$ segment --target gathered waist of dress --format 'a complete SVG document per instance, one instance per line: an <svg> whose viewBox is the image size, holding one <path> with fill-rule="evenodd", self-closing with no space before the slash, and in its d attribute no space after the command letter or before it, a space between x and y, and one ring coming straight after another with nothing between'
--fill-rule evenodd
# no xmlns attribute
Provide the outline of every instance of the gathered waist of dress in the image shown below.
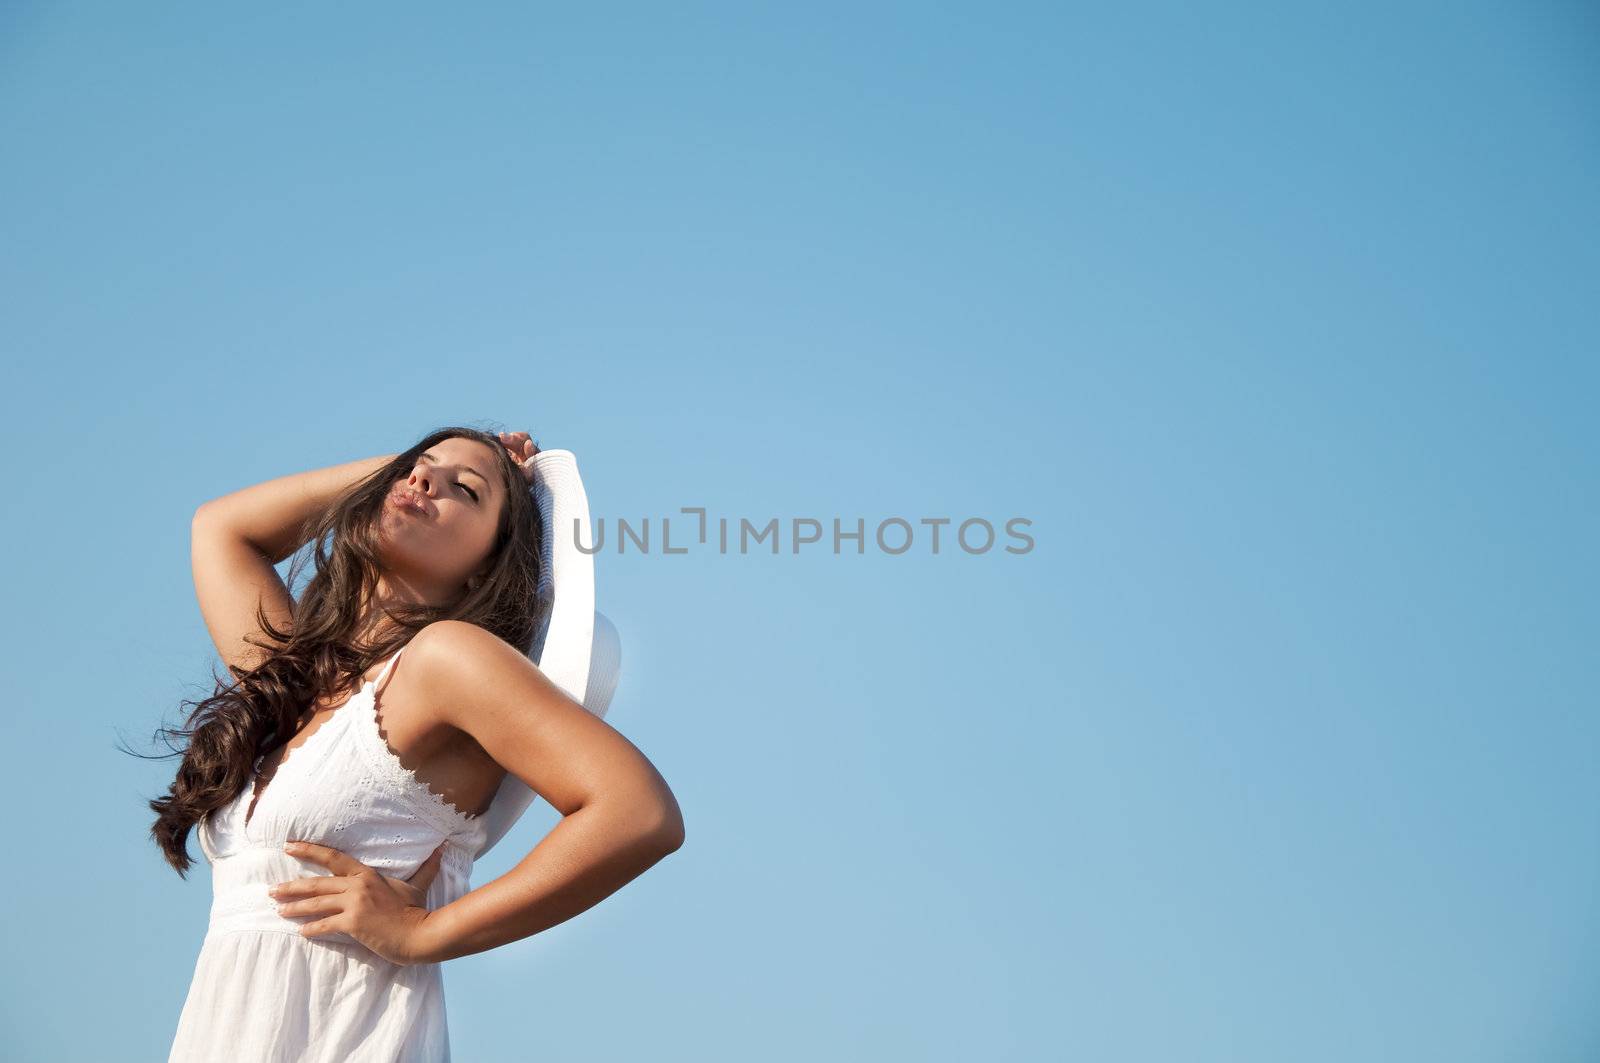
<svg viewBox="0 0 1600 1063"><path fill-rule="evenodd" d="M243 931L269 931L299 936L303 926L325 916L319 914L285 916L278 913L278 901L266 892L274 885L296 879L332 874L319 865L287 853L279 846L256 845L237 850L212 863L213 896L207 936ZM443 904L463 892L473 862L471 854L458 844L446 844L438 877L456 888L446 888ZM305 940L359 945L358 940L335 930ZM397 877L407 877L398 869L376 867L382 873ZM439 895L440 881L430 891L430 899Z"/></svg>

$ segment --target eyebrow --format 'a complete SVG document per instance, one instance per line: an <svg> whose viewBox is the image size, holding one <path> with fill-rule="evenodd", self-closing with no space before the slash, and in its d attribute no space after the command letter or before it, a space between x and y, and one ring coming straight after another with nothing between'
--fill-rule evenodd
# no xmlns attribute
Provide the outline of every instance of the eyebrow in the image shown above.
<svg viewBox="0 0 1600 1063"><path fill-rule="evenodd" d="M485 485L492 489L492 482L483 474L473 467L465 465L451 466L464 472L473 474L483 480ZM419 456L419 460L437 464L437 458L430 452L424 452Z"/></svg>

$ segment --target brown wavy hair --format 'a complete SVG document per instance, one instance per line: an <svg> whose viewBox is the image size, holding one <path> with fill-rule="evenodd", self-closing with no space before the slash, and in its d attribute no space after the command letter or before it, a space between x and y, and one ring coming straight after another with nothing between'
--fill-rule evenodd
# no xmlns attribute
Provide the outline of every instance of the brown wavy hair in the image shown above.
<svg viewBox="0 0 1600 1063"><path fill-rule="evenodd" d="M309 520L286 582L291 587L309 559L315 562L314 574L293 602L288 630L277 630L258 604L257 625L277 645L246 639L268 655L249 671L228 666L231 682L215 678L216 692L203 700L180 703L192 707L182 728L159 727L155 733L171 750L155 759L182 755L174 780L165 795L148 802L156 817L150 833L168 863L184 878L192 862L187 849L188 834L208 812L227 803L253 781L255 759L283 745L296 733L305 709L319 697L359 690L366 671L399 650L424 625L442 619L462 620L484 628L528 654L550 605L538 595L546 529L523 472L496 436L473 428L445 427L433 431L347 491L332 506ZM393 483L410 473L419 455L450 436L475 440L491 446L507 498L484 580L451 606L375 604L396 626L376 643L361 642L357 632L369 629L365 603L373 601L381 568L376 524Z"/></svg>

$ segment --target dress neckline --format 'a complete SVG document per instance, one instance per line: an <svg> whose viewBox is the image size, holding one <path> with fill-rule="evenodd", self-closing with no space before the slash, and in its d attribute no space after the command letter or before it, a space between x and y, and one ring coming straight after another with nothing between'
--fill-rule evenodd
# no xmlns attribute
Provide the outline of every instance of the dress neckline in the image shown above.
<svg viewBox="0 0 1600 1063"><path fill-rule="evenodd" d="M246 834L259 815L262 802L271 791L288 763L299 760L300 755L332 726L343 718L348 707L376 688L386 676L406 646L402 645L383 665L376 676L369 680L363 680L361 688L332 710L324 721L297 747L288 748L276 766L271 779L262 784L259 779L259 769L266 754L259 755L254 762L252 776L244 791L248 797L243 814L242 829Z"/></svg>

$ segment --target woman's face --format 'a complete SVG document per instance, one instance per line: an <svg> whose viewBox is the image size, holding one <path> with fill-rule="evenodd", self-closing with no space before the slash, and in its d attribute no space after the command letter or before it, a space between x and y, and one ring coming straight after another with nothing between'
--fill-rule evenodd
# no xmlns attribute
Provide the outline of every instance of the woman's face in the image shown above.
<svg viewBox="0 0 1600 1063"><path fill-rule="evenodd" d="M497 470L498 455L485 443L452 436L437 443L421 454L408 475L392 483L379 520L388 590L410 599L442 605L463 595L468 579L478 573L495 541L502 509L507 503L504 486Z"/></svg>

